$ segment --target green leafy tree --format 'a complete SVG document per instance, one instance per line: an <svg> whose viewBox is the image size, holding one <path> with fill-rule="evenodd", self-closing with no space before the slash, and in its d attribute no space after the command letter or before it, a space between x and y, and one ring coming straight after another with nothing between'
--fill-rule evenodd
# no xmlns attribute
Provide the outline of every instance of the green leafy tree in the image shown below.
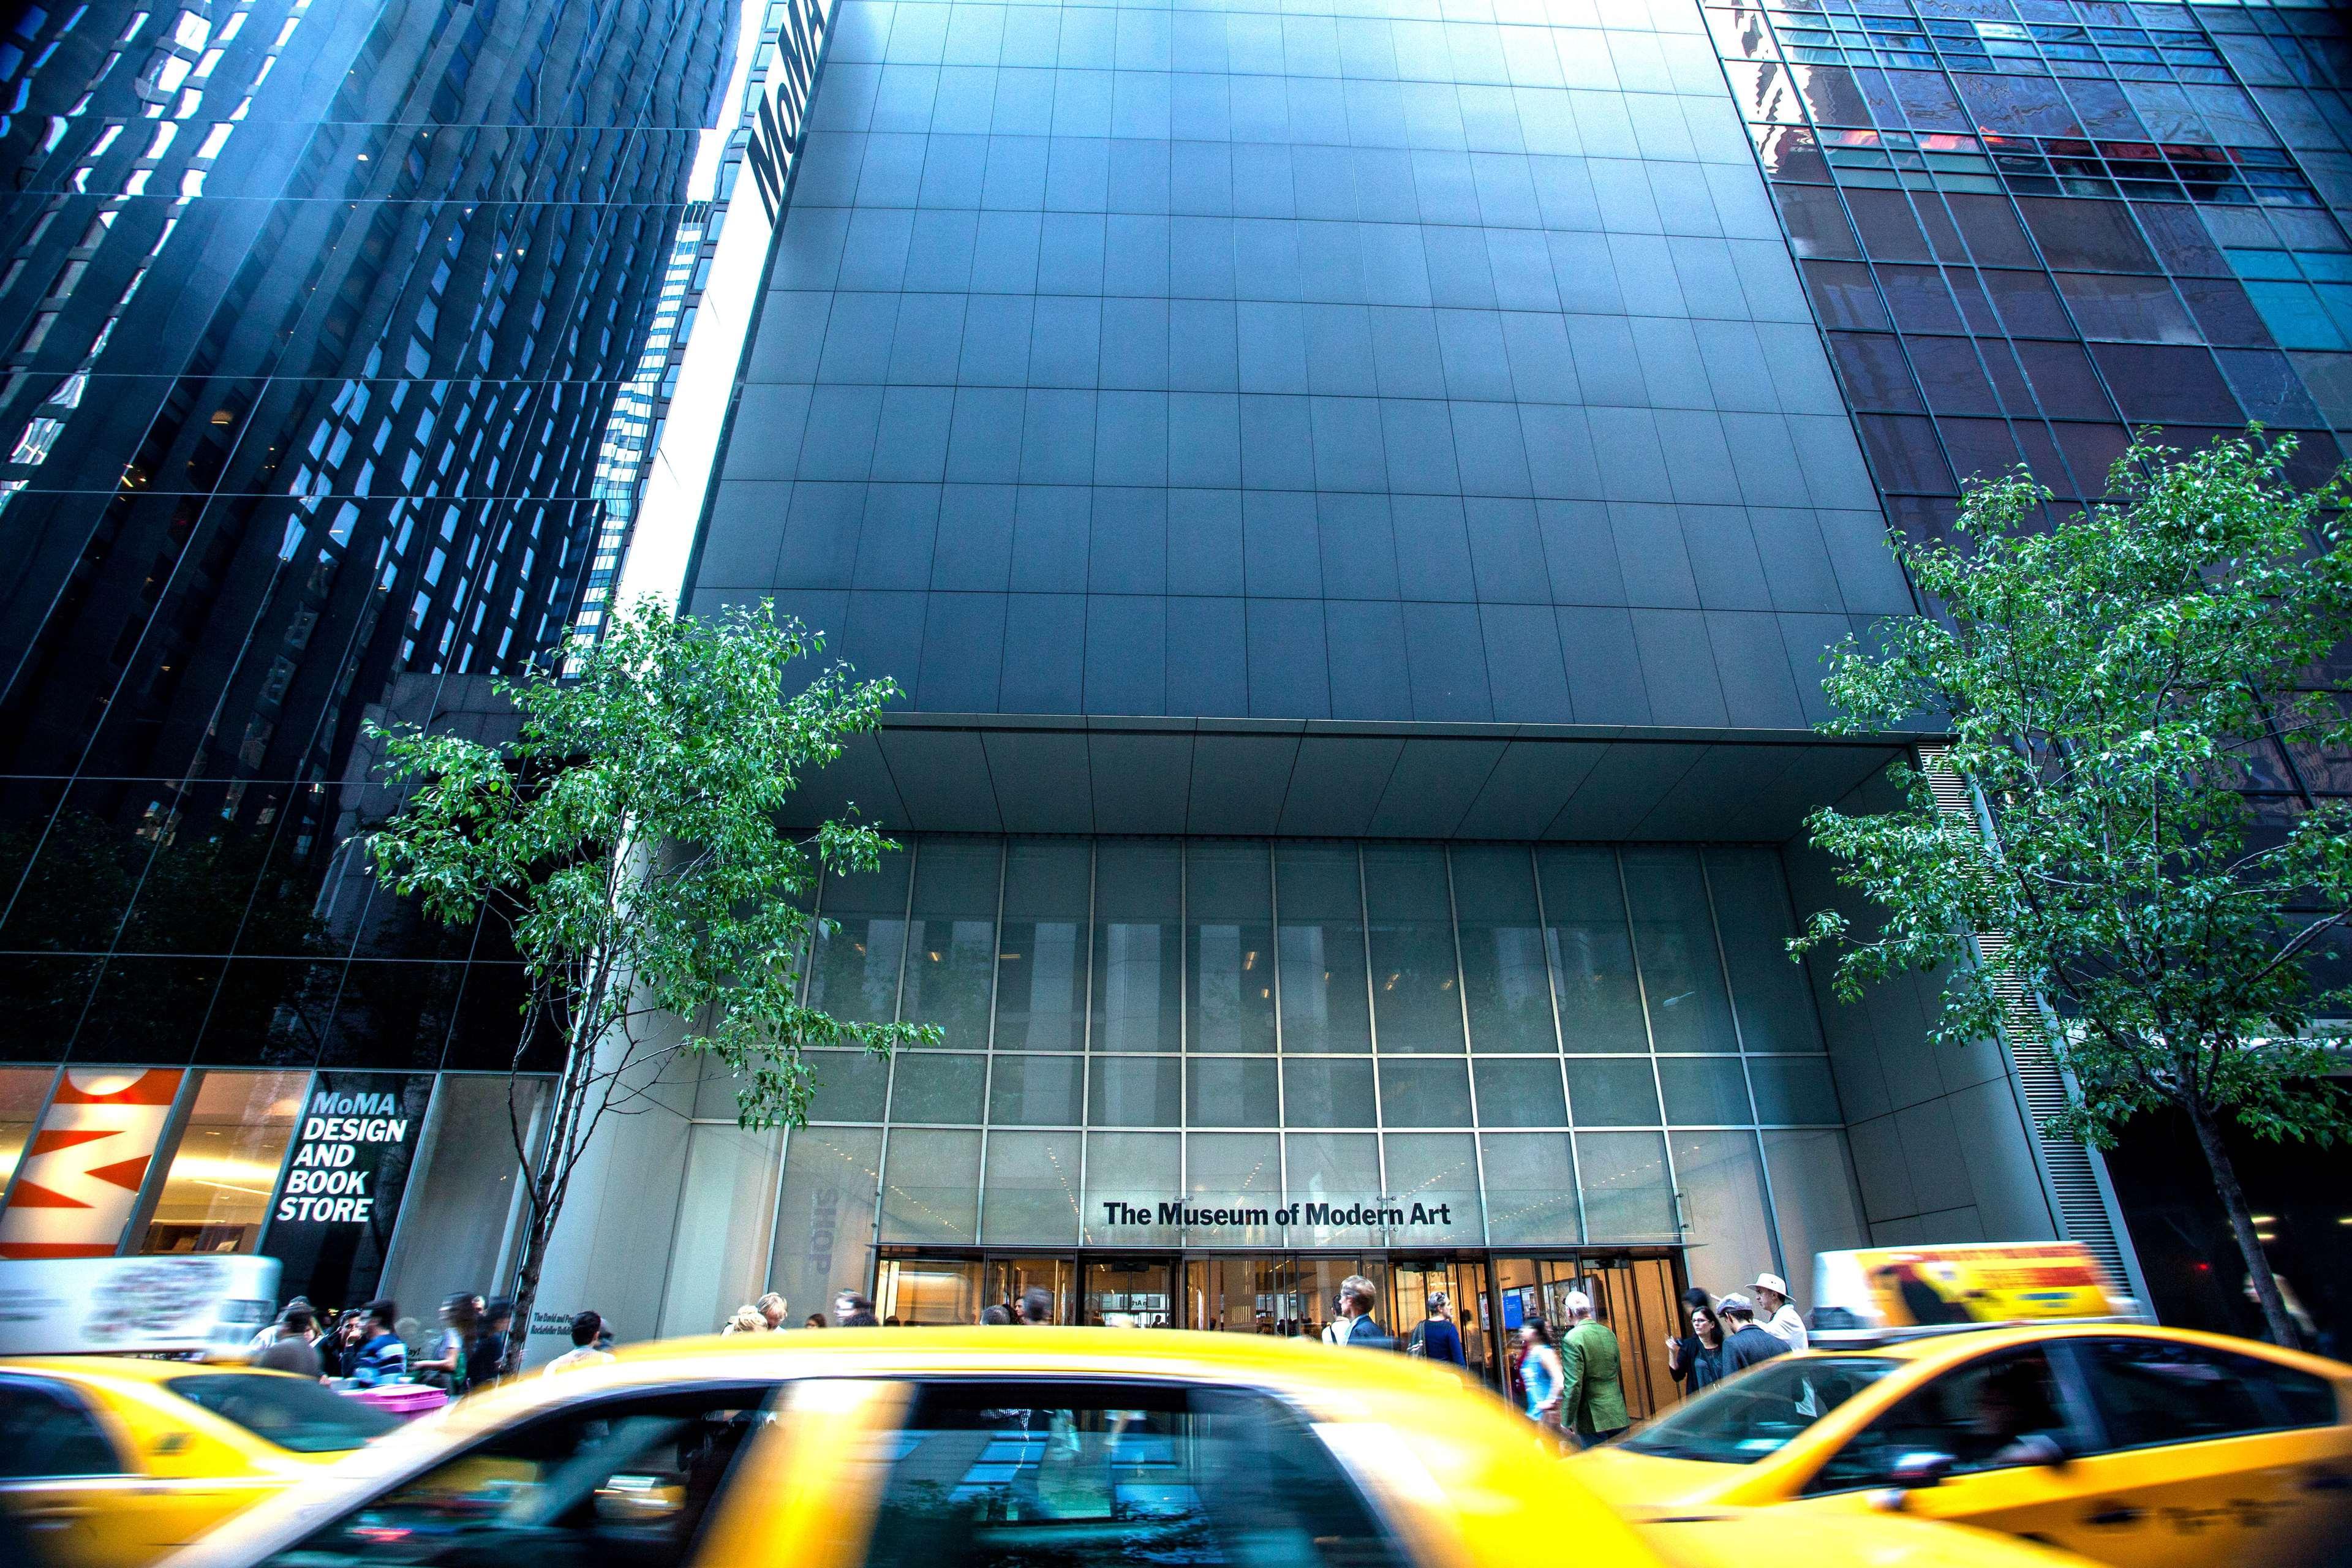
<svg viewBox="0 0 2352 1568"><path fill-rule="evenodd" d="M1941 728L1952 740L1940 763L1967 785L1973 814L1940 811L1919 770L1892 770L1906 805L1881 816L1818 811L1808 821L1814 840L1885 913L1882 930L1862 941L1834 911L1815 914L1791 950L1837 945L1836 991L1851 1002L1871 983L1903 972L1946 972L1937 1042L1965 1043L2020 1026L1997 988L2004 973L2048 1005L2028 1009L2075 1091L2054 1130L2105 1148L2134 1115L2170 1107L2194 1129L2273 1338L2297 1340L2222 1138L2231 1122L2263 1139L2328 1143L2352 1131L2346 1097L2324 1079L2332 1054L2313 1026L2343 1009L2346 980L2331 936L2352 912L2352 812L2339 800L2258 808L2246 791L2276 781L2274 735L2304 747L2340 750L2352 739L2344 707L2315 673L2352 632L2352 555L2340 516L2343 481L2302 492L2284 477L2294 442L2256 432L2191 455L2136 444L2109 476L2110 501L2047 527L2049 494L2021 475L1973 488L1961 505L1956 542L1900 547L1914 581L1944 613L1882 621L1871 647L1850 637L1828 655L1835 732ZM1979 959L1971 933L2000 937L1998 969Z"/></svg>
<svg viewBox="0 0 2352 1568"><path fill-rule="evenodd" d="M410 788L404 803L367 841L379 877L441 921L467 925L487 913L510 929L529 980L513 1068L520 1076L533 1042L553 1033L563 1044L545 1129L531 1141L510 1092L510 1126L524 1174L527 1219L513 1283L518 1321L507 1369L519 1369L545 1256L575 1171L606 1116L628 1110L663 1065L680 1056L717 1058L735 1076L742 1126L800 1125L813 1088L804 1049L856 1043L880 1053L940 1036L929 1026L844 1022L800 1003L799 972L810 944L812 893L824 871L868 871L898 846L866 826L835 819L803 838L779 826L780 815L805 774L839 758L846 737L873 730L897 686L830 667L793 697L783 696L789 665L822 654L823 637L774 621L770 604L701 621L646 603L624 615L562 680L540 671L499 687L520 714L519 736L499 745L413 727L383 731L387 782Z"/></svg>

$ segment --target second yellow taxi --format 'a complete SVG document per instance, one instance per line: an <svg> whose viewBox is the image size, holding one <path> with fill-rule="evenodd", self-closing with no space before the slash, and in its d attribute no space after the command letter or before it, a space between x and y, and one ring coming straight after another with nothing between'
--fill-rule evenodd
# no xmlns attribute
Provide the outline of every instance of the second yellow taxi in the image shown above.
<svg viewBox="0 0 2352 1568"><path fill-rule="evenodd" d="M1611 1446L1579 1456L1569 1466L1577 1478L1618 1505L1668 1513L1733 1505L1801 1516L1808 1531L1827 1520L1895 1511L2004 1531L2126 1568L2209 1568L2228 1563L2300 1568L2352 1561L2352 1366L2238 1340L2130 1324L2085 1322L1969 1330L1898 1341L1875 1348L1780 1355L1719 1384Z"/></svg>

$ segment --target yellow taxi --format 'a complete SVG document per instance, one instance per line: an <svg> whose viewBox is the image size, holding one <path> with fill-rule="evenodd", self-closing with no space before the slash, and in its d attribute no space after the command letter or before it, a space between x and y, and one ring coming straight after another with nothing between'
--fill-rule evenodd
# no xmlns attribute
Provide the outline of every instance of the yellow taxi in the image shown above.
<svg viewBox="0 0 2352 1568"><path fill-rule="evenodd" d="M877 1328L675 1342L625 1352L614 1363L516 1383L474 1396L355 1454L320 1481L257 1507L171 1561L171 1568L326 1568L425 1563L441 1568L667 1568L673 1564L773 1564L777 1568L1173 1567L1408 1568L1573 1560L1583 1568L1730 1568L1785 1558L1785 1531L1768 1516L1715 1508L1631 1522L1570 1479L1552 1443L1494 1398L1412 1359L1244 1335L1055 1328L951 1330ZM2055 1568L2082 1560L1981 1532L1887 1518L1828 1521L1805 1543L1806 1568Z"/></svg>
<svg viewBox="0 0 2352 1568"><path fill-rule="evenodd" d="M400 1424L396 1420L304 1377L238 1366L127 1357L60 1356L0 1359L0 1509L12 1520L19 1545L36 1554L38 1568L141 1568L260 1500L323 1473L323 1468Z"/></svg>
<svg viewBox="0 0 2352 1568"><path fill-rule="evenodd" d="M2243 1341L2116 1321L1957 1330L1863 1348L1782 1355L1753 1366L1569 1467L1577 1479L1616 1505L1675 1511L1725 1506L1762 1508L1815 1521L1891 1510L2008 1532L2125 1568L2200 1568L2231 1563L2278 1568L2352 1562L2352 1366Z"/></svg>

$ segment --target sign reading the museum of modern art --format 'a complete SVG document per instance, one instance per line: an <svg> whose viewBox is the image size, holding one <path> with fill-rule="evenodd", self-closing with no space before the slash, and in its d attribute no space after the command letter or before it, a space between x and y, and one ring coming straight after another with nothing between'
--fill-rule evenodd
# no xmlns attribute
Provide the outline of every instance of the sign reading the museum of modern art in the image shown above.
<svg viewBox="0 0 2352 1568"><path fill-rule="evenodd" d="M1338 1228L1453 1226L1453 1204L1374 1198L1356 1201L1313 1200L1265 1206L1208 1206L1180 1201L1144 1197L1132 1200L1104 1200L1100 1205L1104 1226L1180 1226L1193 1230L1224 1227L1311 1226Z"/></svg>

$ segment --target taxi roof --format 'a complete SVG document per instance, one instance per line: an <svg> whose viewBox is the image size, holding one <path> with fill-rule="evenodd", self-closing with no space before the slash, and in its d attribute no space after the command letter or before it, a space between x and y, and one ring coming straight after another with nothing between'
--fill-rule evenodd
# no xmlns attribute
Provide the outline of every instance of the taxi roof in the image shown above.
<svg viewBox="0 0 2352 1568"><path fill-rule="evenodd" d="M152 1383L194 1374L262 1373L277 1376L295 1375L241 1363L212 1363L144 1356L58 1354L40 1356L0 1357L0 1373L23 1372L73 1377L100 1377Z"/></svg>
<svg viewBox="0 0 2352 1568"><path fill-rule="evenodd" d="M2114 1320L2057 1320L2028 1322L1956 1325L1937 1331L1874 1342L1861 1336L1849 1342L1811 1345L1805 1355L1853 1355L1893 1359L1913 1363L1966 1359L1988 1350L2061 1339L2132 1337L2179 1342L2273 1361L2336 1381L2352 1381L2352 1365L2259 1342L2186 1329Z"/></svg>

